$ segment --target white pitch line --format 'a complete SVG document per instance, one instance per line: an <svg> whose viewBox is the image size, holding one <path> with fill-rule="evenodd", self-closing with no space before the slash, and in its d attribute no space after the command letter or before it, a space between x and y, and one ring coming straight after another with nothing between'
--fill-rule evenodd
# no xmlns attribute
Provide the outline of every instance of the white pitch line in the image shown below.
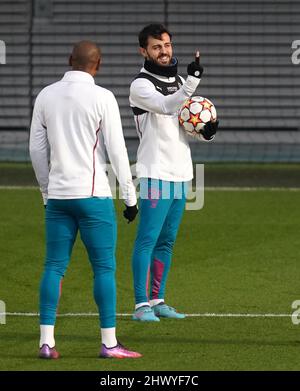
<svg viewBox="0 0 300 391"><path fill-rule="evenodd" d="M297 191L295 192L300 191L300 187L267 187L263 186L259 187L253 187L223 186L217 186L213 187L207 186L208 187L204 187L204 191ZM37 186L8 186L0 185L0 190L39 190Z"/></svg>
<svg viewBox="0 0 300 391"><path fill-rule="evenodd" d="M39 188L35 186L9 186L1 185L0 188L0 190L30 190L39 190Z"/></svg>
<svg viewBox="0 0 300 391"><path fill-rule="evenodd" d="M256 317L263 318L270 317L268 318L283 317L290 317L293 315L289 314L274 314L270 313L264 314L253 314L249 313L249 314L244 313L238 314L240 313L223 313L225 314L219 313L205 313L201 314L186 314L186 316L191 317L234 317L241 318L248 317L252 318Z"/></svg>
<svg viewBox="0 0 300 391"><path fill-rule="evenodd" d="M264 187L266 186L258 187L230 187L226 186L222 187L220 186L215 187L211 187L207 186L209 187L204 187L204 191L300 191L300 187Z"/></svg>
<svg viewBox="0 0 300 391"><path fill-rule="evenodd" d="M262 314L240 313L199 313L197 314L184 314L188 317L223 317L246 318L270 318L287 317L291 317L293 314L280 314L270 313ZM99 316L98 313L64 313L56 315L59 317L90 317ZM0 315L12 316L29 317L38 317L40 313L35 313L13 312L7 312L5 313L0 313ZM117 313L116 315L119 317L129 317L133 315L129 313Z"/></svg>

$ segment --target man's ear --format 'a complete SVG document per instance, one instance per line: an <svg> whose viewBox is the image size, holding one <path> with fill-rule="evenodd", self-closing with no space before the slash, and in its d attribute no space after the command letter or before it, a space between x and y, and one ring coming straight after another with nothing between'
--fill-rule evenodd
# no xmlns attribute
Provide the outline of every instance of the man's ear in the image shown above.
<svg viewBox="0 0 300 391"><path fill-rule="evenodd" d="M69 66L72 67L72 61L73 63L72 55L70 55L69 58Z"/></svg>
<svg viewBox="0 0 300 391"><path fill-rule="evenodd" d="M96 65L96 70L98 71L100 67L101 63L101 58L99 58Z"/></svg>
<svg viewBox="0 0 300 391"><path fill-rule="evenodd" d="M145 58L149 57L148 56L147 52L145 48L140 47L139 50L140 54Z"/></svg>

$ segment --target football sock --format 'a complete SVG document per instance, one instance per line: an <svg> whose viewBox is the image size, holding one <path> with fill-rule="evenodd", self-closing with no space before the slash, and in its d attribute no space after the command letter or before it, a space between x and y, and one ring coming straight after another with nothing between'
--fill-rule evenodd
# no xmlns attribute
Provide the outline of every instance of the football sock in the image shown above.
<svg viewBox="0 0 300 391"><path fill-rule="evenodd" d="M150 304L147 302L142 302L144 303L139 303L135 305L135 310L137 310L137 309L145 306L149 306L150 308Z"/></svg>
<svg viewBox="0 0 300 391"><path fill-rule="evenodd" d="M110 328L101 328L101 336L102 344L104 344L107 348L111 348L116 346L117 345L116 332L116 328L114 327Z"/></svg>
<svg viewBox="0 0 300 391"><path fill-rule="evenodd" d="M51 348L53 348L55 345L54 332L54 325L40 325L40 347L42 347L42 345L46 344Z"/></svg>
<svg viewBox="0 0 300 391"><path fill-rule="evenodd" d="M150 300L150 303L151 307L159 304L164 302L164 299L152 299L154 300Z"/></svg>

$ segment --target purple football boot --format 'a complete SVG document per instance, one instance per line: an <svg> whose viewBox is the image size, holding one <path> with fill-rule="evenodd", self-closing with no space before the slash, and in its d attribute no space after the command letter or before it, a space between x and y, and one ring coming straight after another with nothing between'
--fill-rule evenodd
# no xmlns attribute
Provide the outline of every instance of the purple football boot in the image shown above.
<svg viewBox="0 0 300 391"><path fill-rule="evenodd" d="M118 342L116 346L111 348L107 348L104 344L102 344L101 349L99 355L100 358L120 358L118 359L127 358L138 358L143 356L141 354L137 352L131 351L126 348L119 342Z"/></svg>
<svg viewBox="0 0 300 391"><path fill-rule="evenodd" d="M48 359L57 359L59 358L59 354L56 350L55 347L51 348L46 344L43 344L41 348L40 349L39 354L39 358Z"/></svg>

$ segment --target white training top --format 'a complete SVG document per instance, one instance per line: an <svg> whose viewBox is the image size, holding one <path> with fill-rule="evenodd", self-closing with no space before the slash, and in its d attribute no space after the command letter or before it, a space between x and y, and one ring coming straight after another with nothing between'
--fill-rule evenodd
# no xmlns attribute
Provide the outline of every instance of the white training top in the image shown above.
<svg viewBox="0 0 300 391"><path fill-rule="evenodd" d="M68 71L61 80L44 88L36 98L33 114L30 137L30 154L33 166L45 203L48 198L61 199L84 198L93 196L98 197L112 197L111 191L106 173L106 162L105 147L114 172L117 176L125 203L129 206L136 205L136 196L131 174L122 128L118 104L112 92L95 84L94 79L89 73L78 71Z"/></svg>
<svg viewBox="0 0 300 391"><path fill-rule="evenodd" d="M188 76L182 87L172 94L168 95L163 95L150 80L143 78L137 78L131 83L130 92L130 105L147 111L146 113L140 114L134 116L137 130L140 140L140 144L138 149L136 169L138 178L145 177L177 182L182 181L190 181L193 177L193 169L190 148L188 142L187 136L184 131L180 127L178 119L178 112L185 100L192 96L201 79L192 76ZM142 68L141 72L146 73L165 83L175 83L175 77L164 77L153 74Z"/></svg>

